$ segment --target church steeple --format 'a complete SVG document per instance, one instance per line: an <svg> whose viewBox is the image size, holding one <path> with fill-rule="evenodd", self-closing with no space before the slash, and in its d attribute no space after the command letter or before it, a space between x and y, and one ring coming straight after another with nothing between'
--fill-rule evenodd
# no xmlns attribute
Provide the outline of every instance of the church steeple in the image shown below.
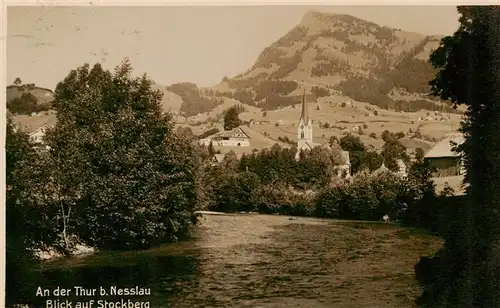
<svg viewBox="0 0 500 308"><path fill-rule="evenodd" d="M304 89L302 101L302 106L301 117L299 121L300 122L305 123L303 124L308 125L310 120L309 117L306 104L305 93L305 87Z"/></svg>
<svg viewBox="0 0 500 308"><path fill-rule="evenodd" d="M304 90L302 101L302 107L301 116L299 120L297 131L297 148L296 159L299 159L301 151L306 150L311 150L313 146L313 134L312 121L308 114L306 103L305 88Z"/></svg>

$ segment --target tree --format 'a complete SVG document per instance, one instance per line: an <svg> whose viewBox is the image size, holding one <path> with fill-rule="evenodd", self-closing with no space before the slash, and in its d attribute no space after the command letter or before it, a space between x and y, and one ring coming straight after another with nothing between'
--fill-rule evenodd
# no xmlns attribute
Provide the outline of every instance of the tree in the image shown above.
<svg viewBox="0 0 500 308"><path fill-rule="evenodd" d="M445 248L442 253L446 259L439 261L442 266L437 268L438 272L434 280L424 291L421 301L429 306L440 307L452 306L487 307L500 307L500 278L497 274L500 269L500 253L498 243L500 239L500 193L498 189L500 182L500 109L500 78L498 68L500 64L500 54L498 48L500 44L500 7L496 6L458 6L460 26L455 33L442 39L439 47L431 54L430 62L438 71L435 77L430 83L433 94L456 105L463 104L467 106L466 117L460 130L465 134L465 143L457 149L462 152L467 170L466 180L469 184L468 193L470 202L467 212L467 219L453 236L446 238ZM440 294L434 296L428 294Z"/></svg>
<svg viewBox="0 0 500 308"><path fill-rule="evenodd" d="M233 106L227 110L224 116L224 130L231 130L240 126L241 124L241 120L239 119L238 112L237 108Z"/></svg>
<svg viewBox="0 0 500 308"><path fill-rule="evenodd" d="M5 276L8 282L6 286L6 301L7 305L23 303L33 294L30 287L34 284L34 274L29 267L37 261L33 253L35 249L45 250L57 241L58 228L51 223L54 222L50 206L44 202L39 190L41 183L45 182L46 175L41 172L40 164L41 160L37 156L27 134L16 128L10 116L7 120L5 146L6 178L6 257Z"/></svg>
<svg viewBox="0 0 500 308"><path fill-rule="evenodd" d="M329 144L331 147L338 144L339 142L338 138L335 136L331 136L329 139Z"/></svg>
<svg viewBox="0 0 500 308"><path fill-rule="evenodd" d="M13 84L17 86L23 85L22 84L22 80L18 77L14 80Z"/></svg>
<svg viewBox="0 0 500 308"><path fill-rule="evenodd" d="M406 152L406 149L403 144L399 141L395 135L390 135L392 136L387 137L382 150L381 154L383 158L385 164L390 170L394 171L398 170L397 160L402 159L405 163L409 163L409 157Z"/></svg>
<svg viewBox="0 0 500 308"><path fill-rule="evenodd" d="M351 134L347 134L340 139L340 145L343 150L351 152L352 151L363 151L365 150L364 145L359 137Z"/></svg>
<svg viewBox="0 0 500 308"><path fill-rule="evenodd" d="M208 153L211 158L215 153L215 150L212 142L210 141L209 145L208 146Z"/></svg>
<svg viewBox="0 0 500 308"><path fill-rule="evenodd" d="M91 68L86 64L74 70L56 87L54 105L57 111L57 124L54 130L48 132L46 136L51 156L57 163L57 170L52 175L64 196L63 203L71 230L88 245L103 249L140 249L168 241L174 241L188 234L196 220L195 209L197 203L196 176L199 164L197 151L190 141L175 133L171 114L163 113L160 105L162 94L152 89L150 80L145 75L137 78L131 76L132 67L126 58L113 72L105 71L98 63Z"/></svg>
<svg viewBox="0 0 500 308"><path fill-rule="evenodd" d="M371 171L375 171L377 169L381 166L383 161L383 157L378 153L375 151L366 151L363 156L362 159L361 165L361 169L366 168Z"/></svg>
<svg viewBox="0 0 500 308"><path fill-rule="evenodd" d="M351 134L347 134L340 139L340 145L343 150L349 151L351 166L351 173L354 174L359 171L362 163L363 157L365 152L365 148L359 136L355 136Z"/></svg>

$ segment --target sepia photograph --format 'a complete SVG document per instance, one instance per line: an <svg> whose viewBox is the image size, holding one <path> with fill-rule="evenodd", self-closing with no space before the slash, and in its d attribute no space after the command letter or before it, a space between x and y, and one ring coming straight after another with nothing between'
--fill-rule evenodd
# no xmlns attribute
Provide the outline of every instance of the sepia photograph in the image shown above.
<svg viewBox="0 0 500 308"><path fill-rule="evenodd" d="M410 5L284 5L118 6L93 4L80 6L3 6L6 12L5 185L5 274L4 307L85 308L203 308L307 308L500 307L500 103L500 6Z"/></svg>

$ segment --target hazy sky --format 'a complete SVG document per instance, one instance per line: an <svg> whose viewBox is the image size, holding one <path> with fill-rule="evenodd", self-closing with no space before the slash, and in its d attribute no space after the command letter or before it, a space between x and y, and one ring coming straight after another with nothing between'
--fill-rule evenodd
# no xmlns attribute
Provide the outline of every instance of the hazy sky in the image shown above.
<svg viewBox="0 0 500 308"><path fill-rule="evenodd" d="M101 62L105 68L113 68L125 57L129 57L136 74L146 73L158 83L166 85L184 81L194 82L202 86L209 86L218 83L224 75L233 76L250 68L262 50L283 35L299 22L308 10L348 14L383 25L426 34L452 34L458 26L458 15L454 6L336 6L311 7L299 6L212 7L9 7L7 13L8 18L7 59L7 80L9 84L18 76L26 83L32 83L53 89L57 83L65 77L70 70L85 63Z"/></svg>

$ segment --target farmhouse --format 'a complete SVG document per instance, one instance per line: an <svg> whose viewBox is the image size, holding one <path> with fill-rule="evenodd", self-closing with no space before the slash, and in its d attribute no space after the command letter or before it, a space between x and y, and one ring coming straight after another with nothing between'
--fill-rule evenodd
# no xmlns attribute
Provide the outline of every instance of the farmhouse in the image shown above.
<svg viewBox="0 0 500 308"><path fill-rule="evenodd" d="M46 132L48 129L53 127L54 126L46 123L36 129L30 133L29 132L29 137L32 142L36 144L43 144L43 137L45 136Z"/></svg>
<svg viewBox="0 0 500 308"><path fill-rule="evenodd" d="M213 165L217 165L223 162L226 157L229 153L217 153L215 154L214 154L211 160L211 164ZM236 155L236 159L240 160L244 154L245 153L233 153Z"/></svg>
<svg viewBox="0 0 500 308"><path fill-rule="evenodd" d="M424 158L434 170L432 177L445 177L456 176L464 174L464 170L463 161L460 155L452 150L455 145L459 145L464 142L464 138L462 134L454 133L452 134L448 134L445 138L440 141L426 153Z"/></svg>
<svg viewBox="0 0 500 308"><path fill-rule="evenodd" d="M211 142L213 146L233 147L237 146L238 147L250 147L250 137L240 126L231 130L225 131L220 132L206 138L200 140L200 144L206 146L210 145Z"/></svg>
<svg viewBox="0 0 500 308"><path fill-rule="evenodd" d="M385 172L390 172L394 174L398 175L404 178L408 177L407 176L407 170L406 165L402 159L398 159L397 158L396 163L398 167L399 168L395 171L391 171L383 162L381 166L382 167L380 167L374 171L373 170L373 174L379 174Z"/></svg>

